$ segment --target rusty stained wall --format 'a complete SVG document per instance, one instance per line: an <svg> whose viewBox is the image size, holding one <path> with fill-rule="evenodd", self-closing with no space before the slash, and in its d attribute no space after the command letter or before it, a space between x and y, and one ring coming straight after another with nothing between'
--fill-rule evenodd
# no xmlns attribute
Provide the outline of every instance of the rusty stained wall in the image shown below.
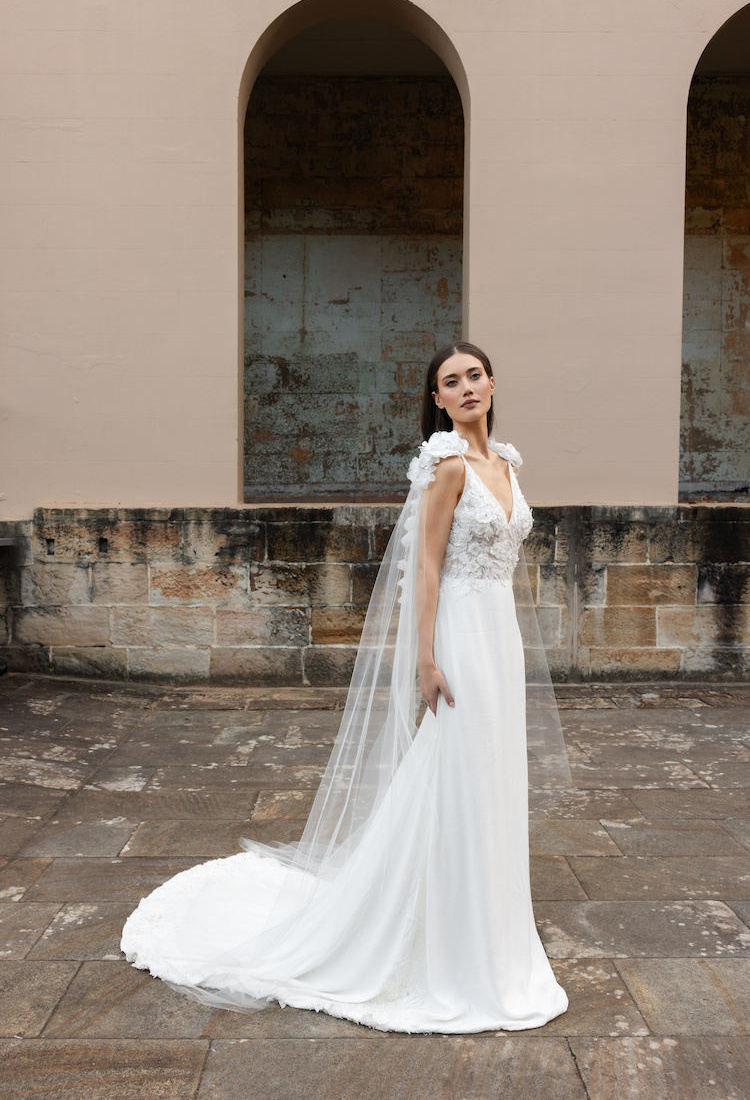
<svg viewBox="0 0 750 1100"><path fill-rule="evenodd" d="M406 488L406 466L420 439L419 410L425 367L435 348L461 336L461 246L463 190L463 116L454 82L447 78L261 78L253 90L246 119L245 494L247 500L393 499Z"/></svg>
<svg viewBox="0 0 750 1100"><path fill-rule="evenodd" d="M680 498L750 500L750 75L696 77L691 88L688 115L680 482Z"/></svg>

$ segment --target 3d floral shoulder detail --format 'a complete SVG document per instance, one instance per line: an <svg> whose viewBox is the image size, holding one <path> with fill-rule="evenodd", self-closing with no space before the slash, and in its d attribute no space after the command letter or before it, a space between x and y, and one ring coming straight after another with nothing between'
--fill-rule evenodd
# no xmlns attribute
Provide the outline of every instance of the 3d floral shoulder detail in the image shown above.
<svg viewBox="0 0 750 1100"><path fill-rule="evenodd" d="M456 430L448 432L444 431L434 432L427 441L421 442L420 453L412 459L408 469L408 479L416 488L425 489L434 479L434 470L439 461L443 458L464 453L468 450L468 441L462 438Z"/></svg>
<svg viewBox="0 0 750 1100"><path fill-rule="evenodd" d="M519 467L524 463L520 453L514 445L510 443L504 443L489 439L489 448L504 457L514 466Z"/></svg>

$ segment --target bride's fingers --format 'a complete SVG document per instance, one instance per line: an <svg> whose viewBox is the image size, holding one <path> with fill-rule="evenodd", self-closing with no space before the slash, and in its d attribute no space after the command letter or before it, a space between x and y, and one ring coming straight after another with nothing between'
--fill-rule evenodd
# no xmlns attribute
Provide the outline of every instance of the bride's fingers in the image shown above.
<svg viewBox="0 0 750 1100"><path fill-rule="evenodd" d="M454 706L454 699L451 693L444 676L440 670L436 670L435 676L428 689L421 692L422 699L428 706L435 716L437 712L437 704L440 693L442 694L447 704L452 707Z"/></svg>
<svg viewBox="0 0 750 1100"><path fill-rule="evenodd" d="M439 688L445 699L447 704L451 707L453 707L455 701L444 677L441 672L439 680Z"/></svg>

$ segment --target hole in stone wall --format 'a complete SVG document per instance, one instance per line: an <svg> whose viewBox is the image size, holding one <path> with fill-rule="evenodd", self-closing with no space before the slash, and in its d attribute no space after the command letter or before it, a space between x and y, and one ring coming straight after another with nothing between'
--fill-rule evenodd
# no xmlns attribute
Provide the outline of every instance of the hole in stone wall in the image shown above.
<svg viewBox="0 0 750 1100"><path fill-rule="evenodd" d="M98 549L100 553L104 554L108 554L108 539L104 537L99 537L98 542Z"/></svg>
<svg viewBox="0 0 750 1100"><path fill-rule="evenodd" d="M47 555L55 555L55 538L45 538L46 549Z"/></svg>
<svg viewBox="0 0 750 1100"><path fill-rule="evenodd" d="M459 92L441 61L420 41L377 20L351 19L324 23L294 38L271 59L253 87L245 121L245 285L244 479L246 501L399 500L405 493L407 463L420 442L419 411L425 367L436 348L461 336L464 124Z"/></svg>
<svg viewBox="0 0 750 1100"><path fill-rule="evenodd" d="M679 500L750 500L750 152L750 6L744 7L723 26L707 46L697 66L690 89L687 117L684 295Z"/></svg>

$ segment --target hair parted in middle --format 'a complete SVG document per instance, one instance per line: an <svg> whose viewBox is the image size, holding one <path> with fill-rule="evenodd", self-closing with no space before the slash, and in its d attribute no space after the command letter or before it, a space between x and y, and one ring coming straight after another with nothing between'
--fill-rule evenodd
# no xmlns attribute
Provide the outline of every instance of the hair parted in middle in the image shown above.
<svg viewBox="0 0 750 1100"><path fill-rule="evenodd" d="M445 361L455 354L467 354L476 358L483 366L488 377L493 377L493 370L488 356L477 346L465 341L458 341L443 347L436 352L428 366L423 397L421 423L423 439L427 440L435 431L452 431L453 421L444 410L435 404L433 393L438 391L437 377L439 369ZM491 433L494 421L494 403L492 399L487 414L487 423L488 433Z"/></svg>

